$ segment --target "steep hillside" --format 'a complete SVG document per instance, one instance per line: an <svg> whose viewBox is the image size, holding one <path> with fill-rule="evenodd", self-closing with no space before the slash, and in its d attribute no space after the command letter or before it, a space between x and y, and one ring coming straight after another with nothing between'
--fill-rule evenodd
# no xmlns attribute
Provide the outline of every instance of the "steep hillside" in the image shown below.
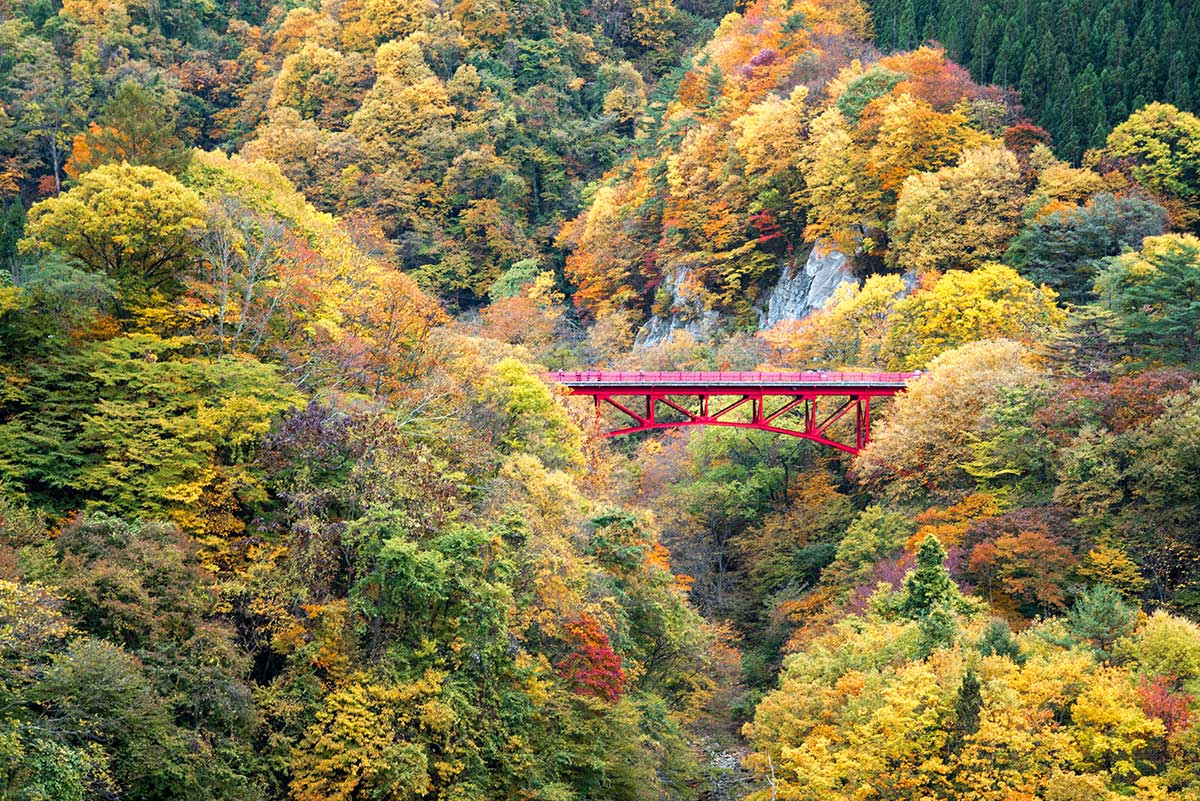
<svg viewBox="0 0 1200 801"><path fill-rule="evenodd" d="M324 0L262 4L0 1L0 651L0 797L17 801L830 801L1195 800L1200 797L1200 150L1200 122L1174 88L1170 12L1189 37L1186 3L1100 4L1126 24L1127 107L1105 103L1105 122L1078 165L1071 121L1055 142L1005 76L954 62L962 43L918 46L915 31L975 23L1048 31L1051 6L875 7L856 0L640 0ZM904 392L872 404L871 441L854 454L754 427L699 427L602 440L606 411L553 385L547 368L667 370L884 369L915 371ZM822 306L759 331L766 292L803 285L809 260L826 266ZM772 419L817 418L834 439L856 425L823 397L816 406L777 408ZM1081 35L1064 65L1078 105L1097 40ZM651 347L631 347L645 321L707 320L706 337L665 325ZM746 423L770 410L736 401L722 419ZM1098 31L1102 21L1067 3L1064 23Z"/></svg>
<svg viewBox="0 0 1200 801"><path fill-rule="evenodd" d="M686 579L672 575L652 515L611 499L612 456L595 452L522 349L444 329L445 313L409 276L373 254L374 240L310 206L273 164L197 150L177 178L149 165L105 164L81 173L66 192L34 205L20 243L19 268L0 293L0 706L0 796L13 799L298 799L533 798L652 799L690 793L702 772L682 726L708 715L727 660L711 629L686 602Z"/></svg>
<svg viewBox="0 0 1200 801"><path fill-rule="evenodd" d="M653 314L719 309L738 327L756 322L756 304L782 271L793 272L814 243L848 254L859 275L900 271L916 277L1002 260L1076 301L1090 292L1091 272L1061 262L1050 268L1036 253L1048 225L1060 225L1065 215L1110 214L1114 239L1092 241L1067 258L1078 262L1115 253L1164 228L1163 207L1175 227L1186 230L1196 225L1197 118L1167 104L1151 104L1122 119L1081 169L1059 160L1048 132L1028 122L1019 95L1003 87L978 85L941 50L928 47L881 57L868 43L869 19L863 7L845 2L792 4L763 0L725 22L697 57L669 106L654 148L617 166L596 186L589 209L564 228L560 240L569 250L565 273L576 285L575 302L597 320L619 313L628 325Z"/></svg>
<svg viewBox="0 0 1200 801"><path fill-rule="evenodd" d="M550 243L562 220L578 211L581 185L607 168L626 150L639 127L654 116L656 93L669 92L689 44L704 38L726 9L722 1L675 4L668 0L627 3L436 3L431 0L355 0L245 7L216 4L145 4L116 0L107 3L17 4L0 27L0 98L7 114L0 120L0 194L29 201L58 191L64 178L113 159L176 168L191 145L243 150L250 158L269 158L323 210L369 219L383 230L403 267L453 304L477 304L503 268L530 258L551 266Z"/></svg>
<svg viewBox="0 0 1200 801"><path fill-rule="evenodd" d="M886 51L911 49L924 41L937 41L979 81L1018 87L1031 119L1050 132L1063 159L1078 160L1084 149L1103 146L1108 130L1144 104L1157 100L1190 111L1200 110L1200 73L1195 54L1200 47L1200 8L1187 0L1104 1L986 0L872 0L879 46Z"/></svg>

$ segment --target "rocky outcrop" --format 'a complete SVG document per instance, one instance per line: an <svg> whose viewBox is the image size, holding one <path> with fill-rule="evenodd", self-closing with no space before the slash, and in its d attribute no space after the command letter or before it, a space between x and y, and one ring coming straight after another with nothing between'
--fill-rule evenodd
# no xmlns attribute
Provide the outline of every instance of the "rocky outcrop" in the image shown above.
<svg viewBox="0 0 1200 801"><path fill-rule="evenodd" d="M802 268L793 272L785 268L778 282L764 296L759 309L759 329L764 330L784 321L801 319L824 305L843 284L856 282L844 253L818 242L809 253ZM721 327L722 317L718 312L706 309L701 298L690 294L687 289L691 271L683 268L665 285L673 300L670 316L652 316L637 332L635 347L651 348L669 340L676 331L686 331L699 341L707 340Z"/></svg>
<svg viewBox="0 0 1200 801"><path fill-rule="evenodd" d="M789 273L786 269L773 289L768 293L760 318L760 329L766 329L784 321L801 319L824 305L843 284L856 282L845 255L834 248L825 246L819 241L810 252L802 269Z"/></svg>
<svg viewBox="0 0 1200 801"><path fill-rule="evenodd" d="M671 314L665 317L657 315L651 317L639 330L635 339L635 347L644 348L651 348L669 340L676 331L685 330L698 340L706 340L720 327L721 317L718 312L706 309L700 297L689 297L686 289L690 276L690 271L684 268L669 281L667 288L674 300Z"/></svg>

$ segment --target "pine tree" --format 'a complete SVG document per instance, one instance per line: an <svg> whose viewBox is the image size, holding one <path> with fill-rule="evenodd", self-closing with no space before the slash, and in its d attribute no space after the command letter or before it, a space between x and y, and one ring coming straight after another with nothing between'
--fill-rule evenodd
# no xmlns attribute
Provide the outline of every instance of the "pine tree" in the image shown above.
<svg viewBox="0 0 1200 801"><path fill-rule="evenodd" d="M999 656L1006 657L1018 664L1023 664L1024 658L1020 646L1013 635L1011 629L1006 621L1000 618L993 618L985 628L982 636L975 646L982 656Z"/></svg>
<svg viewBox="0 0 1200 801"><path fill-rule="evenodd" d="M1041 353L1054 371L1067 376L1084 376L1107 381L1115 365L1127 351L1122 334L1117 329L1118 320L1115 314L1092 304L1074 307L1070 312L1065 326L1054 334L1042 348Z"/></svg>
<svg viewBox="0 0 1200 801"><path fill-rule="evenodd" d="M1102 100L1099 78L1090 62L1076 82L1074 94L1075 108L1073 117L1076 121L1076 128L1082 132L1081 143L1086 147L1102 146L1109 130L1108 122Z"/></svg>
<svg viewBox="0 0 1200 801"><path fill-rule="evenodd" d="M915 568L905 577L903 593L897 607L898 614L917 621L921 634L923 655L927 655L935 649L952 643L959 632L956 612L966 610L966 601L951 578L945 566L946 551L936 536L929 535L918 549Z"/></svg>
<svg viewBox="0 0 1200 801"><path fill-rule="evenodd" d="M1015 22L1010 20L1005 32L1003 40L998 52L992 76L992 82L1005 86L1014 84L1019 79L1022 62L1022 54Z"/></svg>
<svg viewBox="0 0 1200 801"><path fill-rule="evenodd" d="M875 28L877 43L880 49L886 52L897 49L899 18L900 12L896 0L878 0L872 7L875 24Z"/></svg>
<svg viewBox="0 0 1200 801"><path fill-rule="evenodd" d="M939 606L953 606L961 596L944 565L946 551L936 536L928 535L921 544L917 554L915 567L904 579L904 592L899 608L901 614L912 619L920 619Z"/></svg>
<svg viewBox="0 0 1200 801"><path fill-rule="evenodd" d="M1190 78L1188 61L1182 53L1176 51L1170 65L1164 95L1166 101L1185 109L1191 107L1191 95Z"/></svg>
<svg viewBox="0 0 1200 801"><path fill-rule="evenodd" d="M1026 55L1020 76L1018 87L1026 105L1035 116L1040 116L1040 111L1042 107L1043 94L1042 90L1043 82L1043 77L1037 55L1031 50Z"/></svg>
<svg viewBox="0 0 1200 801"><path fill-rule="evenodd" d="M971 71L976 75L990 75L994 66L993 49L993 30L990 24L988 16L984 15L979 18L976 28L971 57Z"/></svg>
<svg viewBox="0 0 1200 801"><path fill-rule="evenodd" d="M1116 23L1108 40L1108 46L1106 52L1106 65L1112 68L1122 67L1126 61L1129 44L1129 37L1125 21L1121 19Z"/></svg>
<svg viewBox="0 0 1200 801"><path fill-rule="evenodd" d="M979 730L980 714L983 705L982 686L974 669L968 668L964 674L955 701L955 719L947 743L948 748L952 753L960 750L967 737Z"/></svg>
<svg viewBox="0 0 1200 801"><path fill-rule="evenodd" d="M871 5L877 16L880 48L887 50L911 48L921 40L936 40L945 47L950 57L968 68L975 80L1019 88L1025 108L1037 124L1052 132L1061 154L1076 160L1085 147L1097 146L1101 115L1107 125L1151 100L1166 100L1188 110L1200 101L1192 82L1200 79L1192 63L1194 53L1200 49L1200 5L1182 0L1143 0L1137 4L1120 0L1054 2L1035 0L1002 3L997 0L875 0ZM1084 75L1090 69L1096 76L1095 99Z"/></svg>
<svg viewBox="0 0 1200 801"><path fill-rule="evenodd" d="M916 26L916 14L913 0L903 0L897 24L896 41L897 49L904 50L913 48L917 45Z"/></svg>
<svg viewBox="0 0 1200 801"><path fill-rule="evenodd" d="M1125 602L1119 591L1109 585L1095 585L1082 594L1070 611L1069 622L1071 633L1080 639L1091 643L1102 658L1109 658L1113 644L1119 639L1133 632L1138 618L1138 608Z"/></svg>

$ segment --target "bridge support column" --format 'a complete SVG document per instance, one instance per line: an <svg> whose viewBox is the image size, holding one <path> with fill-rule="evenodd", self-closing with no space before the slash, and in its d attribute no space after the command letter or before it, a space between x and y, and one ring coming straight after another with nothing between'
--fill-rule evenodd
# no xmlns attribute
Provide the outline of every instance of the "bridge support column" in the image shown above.
<svg viewBox="0 0 1200 801"><path fill-rule="evenodd" d="M857 403L856 435L857 447L860 450L866 447L870 440L870 428L871 424L870 407L870 396L859 396Z"/></svg>

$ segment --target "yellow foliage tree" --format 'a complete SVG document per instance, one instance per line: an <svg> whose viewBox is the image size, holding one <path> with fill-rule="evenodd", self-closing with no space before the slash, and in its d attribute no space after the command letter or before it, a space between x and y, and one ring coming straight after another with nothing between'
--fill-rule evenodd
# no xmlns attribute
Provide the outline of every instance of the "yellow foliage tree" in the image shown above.
<svg viewBox="0 0 1200 801"><path fill-rule="evenodd" d="M910 176L904 181L891 227L892 247L888 255L889 263L917 272L952 269L971 269L1000 256L1010 240L1019 231L1024 196L1019 167L1015 156L1004 148L989 146L965 152L956 166Z"/></svg>
<svg viewBox="0 0 1200 801"><path fill-rule="evenodd" d="M119 31L128 29L130 24L129 3L125 0L64 0L59 15L78 20L86 26Z"/></svg>
<svg viewBox="0 0 1200 801"><path fill-rule="evenodd" d="M251 299L258 306L253 313L269 316L261 344L254 351L270 351L293 375L306 381L323 381L331 387L378 396L389 396L401 390L413 376L419 345L444 315L439 305L419 289L412 277L377 259L370 257L332 216L315 210L273 164L215 152L197 153L184 179L206 197L231 196L281 226L286 232L281 252L273 255L260 293ZM202 295L197 311L212 312Z"/></svg>
<svg viewBox="0 0 1200 801"><path fill-rule="evenodd" d="M293 751L291 794L296 801L350 801L367 797L395 801L413 801L427 797L436 783L442 784L454 768L437 760L455 716L449 706L439 700L444 675L431 673L411 685L390 685L363 677L327 695L314 723Z"/></svg>
<svg viewBox="0 0 1200 801"><path fill-rule="evenodd" d="M874 366L879 364L890 318L905 289L903 278L895 275L876 275L868 278L861 288L851 285L841 286L826 306L798 321L786 321L761 334L774 351L773 362L791 367L801 366L828 367Z"/></svg>
<svg viewBox="0 0 1200 801"><path fill-rule="evenodd" d="M894 497L911 498L927 493L938 495L964 495L973 482L963 466L971 461L971 445L983 411L996 401L1003 389L1034 384L1040 376L1028 348L1011 340L985 340L964 345L940 356L930 363L925 374L896 399L884 422L875 426L871 443L856 459L855 471L862 481L884 489Z"/></svg>
<svg viewBox="0 0 1200 801"><path fill-rule="evenodd" d="M1122 549L1112 544L1102 543L1091 549L1084 557L1076 572L1092 583L1107 584L1116 588L1128 597L1133 598L1138 597L1147 584L1136 562Z"/></svg>
<svg viewBox="0 0 1200 801"><path fill-rule="evenodd" d="M305 118L315 118L345 92L345 88L342 76L346 68L346 57L340 52L309 41L298 51L286 57L276 77L270 94L269 107L288 106L296 109Z"/></svg>
<svg viewBox="0 0 1200 801"><path fill-rule="evenodd" d="M870 161L868 153L852 139L850 131L840 112L832 107L813 120L807 145L803 150L806 189L802 197L811 211L804 237L811 241L823 238L829 239L845 253L851 254L873 249L873 245L865 241L870 230L882 228L887 215L879 180L869 168Z"/></svg>
<svg viewBox="0 0 1200 801"><path fill-rule="evenodd" d="M1084 168L1075 168L1066 163L1056 160L1039 171L1037 184L1030 204L1037 204L1039 216L1083 204L1093 195L1105 188L1104 178L1092 171Z"/></svg>
<svg viewBox="0 0 1200 801"><path fill-rule="evenodd" d="M965 113L957 109L948 113L940 113L924 100L903 93L886 101L881 110L881 124L875 141L869 152L870 168L879 181L882 190L896 196L908 177L914 173L930 171L954 164L966 150L989 143L990 138L971 127Z"/></svg>
<svg viewBox="0 0 1200 801"><path fill-rule="evenodd" d="M386 74L379 77L374 85L365 95L360 106L351 119L350 130L363 143L368 154L381 166L399 162L417 168L429 158L431 154L419 152L419 137L431 129L447 126L454 113L446 87L437 77L431 76L410 84L403 78Z"/></svg>
<svg viewBox="0 0 1200 801"><path fill-rule="evenodd" d="M369 33L378 41L401 38L415 31L436 9L435 3L430 0L363 0L362 19Z"/></svg>
<svg viewBox="0 0 1200 801"><path fill-rule="evenodd" d="M181 290L184 274L193 261L193 235L203 224L204 207L196 193L157 167L107 164L82 175L70 191L38 203L31 209L21 249L26 252L42 249L55 250L78 259L94 270L107 273L116 283L124 312L147 305L156 294L169 296Z"/></svg>
<svg viewBox="0 0 1200 801"><path fill-rule="evenodd" d="M1092 677L1072 708L1073 736L1081 753L1077 766L1082 771L1104 772L1125 780L1133 780L1140 777L1139 761L1147 748L1162 740L1165 730L1162 721L1147 716L1136 700L1133 678L1124 670L1109 668L1100 671Z"/></svg>
<svg viewBox="0 0 1200 801"><path fill-rule="evenodd" d="M1004 338L1033 343L1063 324L1066 315L1055 305L1056 294L1048 288L1035 286L1009 267L997 263L970 272L951 270L930 287L918 291L896 303L888 322L888 330L881 352L882 361L894 369L919 369L939 354L968 342L996 338Z"/></svg>
<svg viewBox="0 0 1200 801"><path fill-rule="evenodd" d="M752 180L773 179L780 173L797 169L800 165L800 155L806 140L806 121L805 104L808 94L808 88L801 86L794 89L786 99L773 95L749 107L746 113L733 122L733 127L737 133L736 148L746 163L745 167L748 178Z"/></svg>
<svg viewBox="0 0 1200 801"><path fill-rule="evenodd" d="M569 248L565 270L567 275L578 287L574 296L574 301L598 319L635 306L639 299L648 252L641 235L645 222L635 211L651 197L651 189L642 171L647 165L635 165L633 178L622 181L610 180L596 189L589 211L564 226L558 237L558 244Z"/></svg>

